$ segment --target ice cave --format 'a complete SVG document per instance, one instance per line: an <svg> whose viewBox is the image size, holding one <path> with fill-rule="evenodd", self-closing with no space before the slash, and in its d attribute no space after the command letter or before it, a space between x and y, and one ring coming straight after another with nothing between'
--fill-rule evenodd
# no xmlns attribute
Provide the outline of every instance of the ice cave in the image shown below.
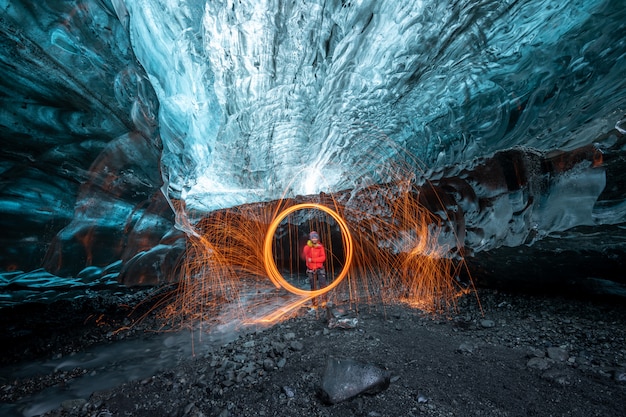
<svg viewBox="0 0 626 417"><path fill-rule="evenodd" d="M172 269L184 247L186 231L175 209L197 214L286 198L308 199L385 183L395 166L412 172L414 183L436 188L441 210L452 214L474 279L479 283L523 282L522 288L554 282L564 291L576 287L623 296L625 195L624 176L626 9L624 1L381 2L371 1L91 1L46 2L4 1L1 6L2 108L1 116L2 160L0 275L4 302L14 303L46 289L86 289L115 283L150 285L173 280Z"/></svg>
<svg viewBox="0 0 626 417"><path fill-rule="evenodd" d="M262 243L267 222L224 223L224 212L240 216L281 203L335 205L354 235L367 240L371 250L403 257L421 244L410 218L379 225L403 184L410 188L411 201L432 215L424 230L436 231L442 258L464 263L464 284L526 292L547 292L624 300L626 290L626 0L483 0L388 0L68 0L50 1L0 0L0 136L0 290L0 308L84 297L100 292L174 285L196 271L179 267L190 251L189 241L205 233L228 241L234 231ZM340 227L329 227L329 240L346 244ZM237 265L246 273L252 265Z"/></svg>

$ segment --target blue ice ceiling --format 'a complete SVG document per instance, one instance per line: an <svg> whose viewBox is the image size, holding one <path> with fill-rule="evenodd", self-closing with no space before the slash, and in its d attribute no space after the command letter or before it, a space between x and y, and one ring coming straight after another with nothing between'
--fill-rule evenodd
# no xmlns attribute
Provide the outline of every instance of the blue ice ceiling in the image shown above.
<svg viewBox="0 0 626 417"><path fill-rule="evenodd" d="M612 127L623 113L624 61L624 24L618 16L624 14L622 2L397 2L364 1L272 2L189 2L181 8L179 2L129 2L126 12L133 50L149 77L160 103L159 122L164 148L163 165L171 194L179 191L189 203L214 208L279 197L288 187L293 194L308 194L351 187L384 159L393 160L398 153L408 152L429 166L456 163L518 144L545 149L570 148L589 143L589 135ZM290 183L301 167L320 170L324 179L308 185L302 175Z"/></svg>
<svg viewBox="0 0 626 417"><path fill-rule="evenodd" d="M122 264L144 265L135 255L155 250L165 264L176 262L167 255L176 239L171 206L183 201L188 209L207 211L252 202L350 189L366 182L385 181L378 174L399 161L413 161L417 172L431 172L444 167L462 167L512 147L533 148L539 152L570 151L593 144L620 160L626 108L626 4L625 0L585 1L382 1L300 0L294 1L102 0L41 2L0 0L0 136L0 207L2 232L0 266L3 271L29 271L42 265L62 276L74 276L92 265L116 277ZM610 189L597 224L618 226L624 222L623 171L616 167L610 177L587 179L593 192L581 191L583 201ZM303 169L317 173L308 181Z"/></svg>

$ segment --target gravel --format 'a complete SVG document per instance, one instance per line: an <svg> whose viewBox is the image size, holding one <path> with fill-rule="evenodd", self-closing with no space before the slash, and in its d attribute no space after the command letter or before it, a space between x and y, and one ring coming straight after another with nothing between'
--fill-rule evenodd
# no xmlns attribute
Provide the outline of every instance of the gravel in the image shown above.
<svg viewBox="0 0 626 417"><path fill-rule="evenodd" d="M325 310L302 309L297 316L268 328L243 333L234 340L192 355L171 368L80 397L69 399L43 415L52 416L264 416L626 416L626 307L620 302L523 295L482 289L459 300L456 310L446 315L432 315L401 305L337 305L334 316ZM94 345L144 337L158 327L154 314L146 316L142 324L120 332L112 331L126 319L118 312L111 314L105 325L84 325L65 333L63 343L50 335L31 334L30 342L37 341L39 357L59 357L70 356ZM332 405L325 404L320 397L320 387L326 363L333 358L343 358L371 364L388 371L392 377L389 387L381 392L359 395ZM4 378L0 391L2 403L14 403L47 387L67 384L93 370L78 367L71 370L47 373L19 379ZM13 365L33 360L32 350L21 359L19 350L26 348L18 343L12 348L4 348L3 356ZM97 310L113 312L99 302ZM96 313L83 306L84 315ZM12 329L19 334L19 323L14 323ZM68 305L68 315L77 313ZM347 325L336 326L339 319Z"/></svg>

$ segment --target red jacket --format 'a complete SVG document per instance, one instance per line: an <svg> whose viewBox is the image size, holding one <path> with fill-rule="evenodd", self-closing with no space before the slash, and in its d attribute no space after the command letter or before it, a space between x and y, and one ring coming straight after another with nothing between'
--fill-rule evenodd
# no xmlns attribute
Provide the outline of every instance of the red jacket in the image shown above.
<svg viewBox="0 0 626 417"><path fill-rule="evenodd" d="M321 243L314 245L310 242L304 247L303 253L306 261L306 265L308 269L315 270L324 267L324 263L326 259L325 249Z"/></svg>

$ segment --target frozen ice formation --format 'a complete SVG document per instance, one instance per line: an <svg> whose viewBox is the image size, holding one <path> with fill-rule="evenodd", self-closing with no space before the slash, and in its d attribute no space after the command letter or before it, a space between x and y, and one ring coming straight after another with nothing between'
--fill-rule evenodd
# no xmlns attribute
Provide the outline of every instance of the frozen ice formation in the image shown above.
<svg viewBox="0 0 626 417"><path fill-rule="evenodd" d="M389 180L382 174L407 163L424 179L445 188L454 205L463 210L464 244L473 253L490 252L499 266L512 258L505 248L515 248L528 259L540 253L573 253L572 262L584 252L585 263L620 265L624 249L624 115L626 111L626 4L624 0L562 1L447 1L421 0L397 2L329 0L295 1L99 0L48 2L0 0L0 121L1 225L0 274L36 270L42 266L62 277L76 276L83 268L117 265L120 260L148 268L157 257L166 266L176 261L166 250L180 244L172 207L183 203L189 210L209 212L248 203L344 191ZM513 186L514 167L524 167L527 181ZM502 169L480 174L481 166L497 166ZM303 170L316 172L315 181L306 180Z"/></svg>

